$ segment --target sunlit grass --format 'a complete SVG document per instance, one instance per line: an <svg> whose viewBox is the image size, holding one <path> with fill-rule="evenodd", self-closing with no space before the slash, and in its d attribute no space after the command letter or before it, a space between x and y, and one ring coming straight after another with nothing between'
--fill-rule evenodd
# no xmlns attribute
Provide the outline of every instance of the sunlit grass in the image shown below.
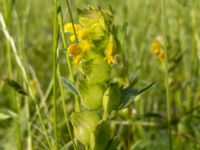
<svg viewBox="0 0 200 150"><path fill-rule="evenodd" d="M88 5L96 5L113 13L117 36L121 44L121 57L117 58L120 63L115 67L119 76L116 81L126 86L141 89L156 81L156 83L145 92L133 98L131 105L127 108L120 111L116 110L111 113L104 113L104 119L109 121L111 137L115 137L116 143L115 149L134 149L138 150L145 149L178 149L176 150L200 149L199 113L200 87L200 31L198 26L200 22L199 12L200 4L198 0L191 1L183 0L129 0L125 1L115 0L78 0L74 1L70 0L56 0L52 1L28 0L0 0L0 13L2 14L0 26L0 149L10 150L15 149L42 149L62 150L67 149L90 149L79 142L74 135L74 130L70 117L73 112L86 111L79 96L74 96L66 87L63 83L64 79L76 85L77 81L81 78L77 67L73 62L73 57L68 55L66 51L70 44L70 33L64 32L64 23L68 23L79 24L77 8L83 9L88 7ZM154 47L154 52L152 52L152 45L158 38L162 38L164 42L159 45ZM103 108L98 111L101 117L103 113ZM12 81L13 85L9 85L8 81ZM74 26L72 32L76 32ZM160 51L156 52L159 46ZM107 56L105 60L109 60Z"/></svg>

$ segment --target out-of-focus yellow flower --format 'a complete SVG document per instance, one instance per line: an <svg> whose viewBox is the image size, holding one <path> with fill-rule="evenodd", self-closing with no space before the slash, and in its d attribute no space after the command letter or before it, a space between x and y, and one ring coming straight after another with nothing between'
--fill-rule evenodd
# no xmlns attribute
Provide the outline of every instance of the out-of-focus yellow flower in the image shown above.
<svg viewBox="0 0 200 150"><path fill-rule="evenodd" d="M73 24L71 23L66 23L64 26L64 30L65 32L69 32L73 33L74 32L73 28ZM82 28L82 26L77 24L74 24L74 27L76 32L81 30Z"/></svg>
<svg viewBox="0 0 200 150"><path fill-rule="evenodd" d="M75 56L80 55L82 52L82 48L78 45L80 44L72 44L68 47L67 52L70 54L68 55Z"/></svg>
<svg viewBox="0 0 200 150"><path fill-rule="evenodd" d="M109 63L107 64L112 64L114 62L115 58L115 51L114 53L115 49L114 46L115 48L115 46L113 42L112 38L111 38L105 51L105 60Z"/></svg>
<svg viewBox="0 0 200 150"><path fill-rule="evenodd" d="M92 48L92 43L90 41L84 40L82 41L77 44L73 44L69 45L68 49L67 50L68 54L73 57L73 62L76 64L80 64L81 59L83 56L85 52L86 51Z"/></svg>
<svg viewBox="0 0 200 150"><path fill-rule="evenodd" d="M158 41L154 41L151 45L151 53L154 55L158 56L161 50L161 46L159 42Z"/></svg>
<svg viewBox="0 0 200 150"><path fill-rule="evenodd" d="M77 55L77 57L76 55L73 61L74 64L80 64L81 60L81 55Z"/></svg>
<svg viewBox="0 0 200 150"><path fill-rule="evenodd" d="M73 42L77 39L76 38L74 34L72 35L71 35L69 39L70 39L71 42Z"/></svg>
<svg viewBox="0 0 200 150"><path fill-rule="evenodd" d="M162 36L157 36L155 40L152 42L151 47L151 53L157 57L160 63L162 63L164 61L165 55L164 57L164 52L163 47L164 41Z"/></svg>
<svg viewBox="0 0 200 150"><path fill-rule="evenodd" d="M79 45L82 49L83 51L84 52L92 48L93 44L89 41L88 40L84 40L80 42Z"/></svg>
<svg viewBox="0 0 200 150"><path fill-rule="evenodd" d="M159 54L159 61L162 63L164 61L165 57L164 52L162 50Z"/></svg>
<svg viewBox="0 0 200 150"><path fill-rule="evenodd" d="M77 33L79 38L82 40L88 40L89 39L91 35L90 36L91 31L89 29L85 28L81 30Z"/></svg>

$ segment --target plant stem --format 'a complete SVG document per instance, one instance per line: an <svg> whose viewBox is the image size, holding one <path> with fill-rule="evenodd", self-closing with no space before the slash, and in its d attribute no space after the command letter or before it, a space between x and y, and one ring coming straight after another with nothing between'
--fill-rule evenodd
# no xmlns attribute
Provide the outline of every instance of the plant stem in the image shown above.
<svg viewBox="0 0 200 150"><path fill-rule="evenodd" d="M65 105L66 107L64 96L63 85L62 87L60 76L59 67L58 69L58 74L59 84L61 95L63 108L65 119L65 120L69 134L73 144L74 149L78 150L77 149L77 147L75 143L74 139L72 135L72 132L69 125L69 121L66 111L67 113L66 109ZM65 36L63 26L64 26L63 24L63 20L61 7L59 7L60 9L58 13L58 20L59 24L62 37L62 40L65 48L67 48L67 45ZM74 80L71 64L70 59L68 54L67 56L67 61L68 69L70 73L71 78L74 82Z"/></svg>
<svg viewBox="0 0 200 150"><path fill-rule="evenodd" d="M8 30L10 27L10 23L12 11L14 1L13 0L11 1L4 1L4 6L5 10L4 15L5 13L5 20ZM12 61L11 52L11 47L8 39L6 39L6 50L7 54L6 52L8 67L8 75L11 80L13 77ZM17 145L17 149L20 150L22 149L21 142L21 140L20 121L18 117L15 122L16 122L16 133ZM18 116L20 115L20 102L18 97L16 93L12 91L11 90L10 94L12 98L11 99L15 101L15 105Z"/></svg>
<svg viewBox="0 0 200 150"><path fill-rule="evenodd" d="M66 0L67 5L68 9L68 10L72 24L74 35L75 35L76 43L78 43L78 40L75 28L73 17L71 12L70 3L69 5L69 0ZM78 112L80 112L80 104L77 96L75 96L75 110ZM69 55L67 55L67 59L68 65L70 64L70 60ZM71 75L72 80L73 84L75 81L72 73ZM71 68L71 66L68 66L68 68ZM64 48L67 48L67 46L65 43L66 47ZM66 43L66 40L63 42ZM64 35L64 30L63 33Z"/></svg>
<svg viewBox="0 0 200 150"><path fill-rule="evenodd" d="M75 28L73 17L71 12L70 3L69 5L69 0L66 0L67 5L68 9L68 10L72 24L73 30L76 40L77 44L78 42L78 40Z"/></svg>
<svg viewBox="0 0 200 150"><path fill-rule="evenodd" d="M73 144L73 148L76 150L78 150L73 137L72 134L72 132L70 128L69 121L67 113L65 100L64 95L64 91L61 81L59 69L58 69L57 73L58 71L58 77L60 90L62 103L64 115L66 124L69 134L71 140Z"/></svg>
<svg viewBox="0 0 200 150"><path fill-rule="evenodd" d="M56 88L57 78L56 74L57 66L57 53L58 37L58 23L57 19L58 5L58 1L56 0L54 0L54 9L53 26L53 52L52 50L53 58L53 102L54 118L54 130L55 146L55 150L58 150L58 136L57 119L57 109L56 100L57 86Z"/></svg>
<svg viewBox="0 0 200 150"><path fill-rule="evenodd" d="M2 30L6 38L9 42L11 46L13 53L14 56L18 66L21 71L24 81L25 82L27 86L27 90L29 94L30 98L34 103L35 106L38 113L37 113L39 117L40 118L42 119L40 120L42 125L42 126L46 127L45 126L43 122L43 119L40 111L39 108L38 104L35 101L35 99L32 91L30 87L28 77L24 66L18 54L17 47L16 49L15 43L13 38L9 33L6 26L2 13L0 11L0 23L2 27ZM46 129L45 127L45 131L46 135L49 135L48 134ZM49 137L47 136L47 137L49 141Z"/></svg>
<svg viewBox="0 0 200 150"><path fill-rule="evenodd" d="M165 86L166 92L167 114L168 126L169 142L170 150L172 150L173 146L172 145L172 137L171 120L171 102L170 98L169 83L169 77L168 66L168 62L167 49L166 44L164 41L164 51L165 59L164 63L165 67ZM162 20L162 32L165 40L166 40L166 20L165 11L166 7L165 0L161 0Z"/></svg>

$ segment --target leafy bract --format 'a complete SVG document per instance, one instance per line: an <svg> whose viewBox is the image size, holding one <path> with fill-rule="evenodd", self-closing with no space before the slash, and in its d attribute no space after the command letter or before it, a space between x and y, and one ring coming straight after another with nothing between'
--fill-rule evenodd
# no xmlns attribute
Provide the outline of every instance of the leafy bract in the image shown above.
<svg viewBox="0 0 200 150"><path fill-rule="evenodd" d="M142 93L148 89L156 83L154 82L145 87L141 89L140 90L136 89L129 88L123 89L122 94L122 99L121 103L118 107L118 109L122 109L128 107L130 105L132 101L132 97L135 96L136 96Z"/></svg>
<svg viewBox="0 0 200 150"><path fill-rule="evenodd" d="M3 81L17 92L22 95L23 95L27 96L28 94L23 88L22 86L15 81L10 79L6 79Z"/></svg>

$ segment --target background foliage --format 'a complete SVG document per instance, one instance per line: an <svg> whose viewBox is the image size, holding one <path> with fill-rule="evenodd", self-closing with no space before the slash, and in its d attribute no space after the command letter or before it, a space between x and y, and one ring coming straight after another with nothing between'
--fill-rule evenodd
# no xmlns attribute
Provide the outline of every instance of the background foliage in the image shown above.
<svg viewBox="0 0 200 150"><path fill-rule="evenodd" d="M118 29L118 36L122 46L122 51L127 64L121 67L129 72L124 75L132 79L134 86L142 87L156 80L156 84L143 94L135 98L131 106L124 110L119 112L113 112L113 116L111 124L113 130L112 134L116 136L118 149L133 149L140 150L169 149L167 126L165 80L165 76L163 68L163 64L158 61L156 57L151 54L151 44L157 36L162 36L161 4L159 0L79 0L71 1L71 9L76 23L77 21L77 8L83 8L89 5L98 5L105 9L109 9L109 5L113 8L115 23ZM199 122L200 116L200 30L199 26L200 22L200 0L166 0L166 18L165 22L166 40L169 68L169 74L172 126L172 139L173 149L179 150L200 149L200 126ZM24 66L28 76L28 82L34 95L36 95L36 102L41 108L41 114L50 140L54 142L53 133L53 122L52 79L53 13L53 1L29 0L19 0L14 2L13 6L9 9L13 0L0 0L0 12L2 12L7 23L7 27L9 32L14 39L18 54ZM11 79L15 81L22 87L26 89L24 78L16 61L15 56L1 29L0 32L0 139L0 149L4 150L21 149L48 149L47 143L45 139L45 132L37 116L34 102L16 92L7 84L2 80L7 79ZM65 123L60 94L59 89L57 95L59 149L73 149ZM64 54L62 50L62 46L60 41L59 48L59 63L61 75L68 77L68 72ZM65 96L67 112L69 115L73 110L74 101L71 94L65 89ZM65 1L60 1L64 16L64 22L71 22ZM31 138L33 144L29 144ZM119 114L114 119L115 114Z"/></svg>

